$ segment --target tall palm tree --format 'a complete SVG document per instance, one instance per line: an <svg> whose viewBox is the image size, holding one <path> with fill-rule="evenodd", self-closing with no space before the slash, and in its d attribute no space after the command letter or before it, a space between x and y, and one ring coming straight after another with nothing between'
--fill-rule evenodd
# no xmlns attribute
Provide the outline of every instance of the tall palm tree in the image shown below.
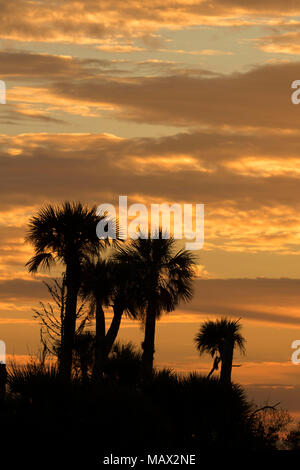
<svg viewBox="0 0 300 470"><path fill-rule="evenodd" d="M196 347L200 354L207 353L216 358L219 356L221 360L221 364L220 381L227 384L231 384L231 375L234 349L237 347L242 353L245 353L245 340L241 333L241 324L239 323L239 319L235 321L223 317L214 321L206 321L200 328L194 340L196 344Z"/></svg>
<svg viewBox="0 0 300 470"><path fill-rule="evenodd" d="M105 217L97 214L95 206L90 208L79 203L73 202L66 202L61 206L48 204L41 208L39 212L29 220L28 229L26 240L34 246L35 254L26 264L30 272L35 272L40 268L50 268L58 262L65 265L65 279L67 291L60 363L60 372L68 381L71 375L72 355L76 322L76 314L77 298L81 280L82 264L87 257L97 255L100 248L107 244L109 240L99 240L96 233L97 223Z"/></svg>
<svg viewBox="0 0 300 470"><path fill-rule="evenodd" d="M132 272L129 267L110 259L103 259L99 257L98 258L89 259L85 262L83 271L82 282L80 292L82 297L89 300L91 309L91 315L95 314L96 324L95 347L95 358L93 370L93 379L101 377L103 371L104 363L113 345L119 330L122 316L125 312L131 318L135 318L134 306L133 279ZM109 328L106 333L105 316L104 308L110 306L113 308L113 317Z"/></svg>
<svg viewBox="0 0 300 470"><path fill-rule="evenodd" d="M142 345L143 349L143 365L145 377L151 377L153 370L156 320L160 317L163 312L172 312L178 304L180 300L189 301L192 296L192 286L194 259L191 253L185 250L181 250L175 253L174 248L175 242L173 238L164 238L161 229L155 238L141 236L127 245L119 246L117 250L116 258L119 262L131 265L135 273L136 278L135 285L137 302L140 316L143 318L145 329L144 341Z"/></svg>

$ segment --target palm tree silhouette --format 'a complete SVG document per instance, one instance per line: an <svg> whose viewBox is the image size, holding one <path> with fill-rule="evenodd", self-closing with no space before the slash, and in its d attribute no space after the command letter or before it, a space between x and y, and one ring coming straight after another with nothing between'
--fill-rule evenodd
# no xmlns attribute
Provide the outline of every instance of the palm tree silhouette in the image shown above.
<svg viewBox="0 0 300 470"><path fill-rule="evenodd" d="M34 246L35 254L26 264L30 272L36 272L40 267L49 269L58 262L65 264L65 276L67 292L64 324L59 368L61 375L70 380L72 364L72 355L76 322L76 311L78 291L80 287L82 264L87 257L97 255L100 248L108 244L108 240L99 240L96 233L96 224L106 216L97 215L95 206L91 208L75 202L66 202L61 206L54 206L49 204L41 208L39 212L29 220L28 229L26 240Z"/></svg>
<svg viewBox="0 0 300 470"><path fill-rule="evenodd" d="M111 262L112 282L111 301L112 299L113 316L111 324L106 334L105 341L105 347L106 357L109 354L113 346L119 330L122 317L124 315L131 319L136 319L138 314L138 294L139 284L137 284L135 267L128 263L119 262L114 256ZM117 248L120 245L116 245Z"/></svg>
<svg viewBox="0 0 300 470"><path fill-rule="evenodd" d="M185 250L181 250L174 254L174 246L175 242L173 238L164 238L161 230L156 234L156 238L141 236L127 245L117 247L117 253L116 258L119 262L131 265L136 274L136 301L140 316L142 317L145 325L145 332L144 341L142 345L143 351L143 365L145 377L149 377L152 375L153 365L156 321L163 312L169 312L173 311L181 299L187 301L191 299L192 295L192 286L194 259L191 253Z"/></svg>
<svg viewBox="0 0 300 470"><path fill-rule="evenodd" d="M95 315L96 323L95 348L95 358L93 370L93 379L99 378L102 375L104 363L113 345L118 333L120 327L122 315L125 313L131 318L135 318L135 299L134 284L135 278L130 266L118 262L112 259L103 259L99 256L97 259L93 258L86 260L83 271L80 293L83 298L89 301L91 309L91 314ZM109 328L106 333L105 316L104 308L110 306L113 308L113 317Z"/></svg>
<svg viewBox="0 0 300 470"><path fill-rule="evenodd" d="M91 307L91 315L95 315L96 323L95 348L95 357L93 369L93 375L94 379L103 369L103 365L105 356L105 336L106 332L105 327L105 318L104 307L109 305L112 290L111 263L109 260L101 259L99 256L97 260L89 259L85 261L83 272L81 289L80 292L82 297L88 299Z"/></svg>
<svg viewBox="0 0 300 470"><path fill-rule="evenodd" d="M245 353L245 340L239 331L241 330L240 319L233 321L223 317L214 321L206 321L200 328L195 338L196 347L200 354L207 353L211 354L212 357L215 357L214 363L219 356L221 362L220 382L228 384L231 384L231 376L234 348L237 346L242 353Z"/></svg>

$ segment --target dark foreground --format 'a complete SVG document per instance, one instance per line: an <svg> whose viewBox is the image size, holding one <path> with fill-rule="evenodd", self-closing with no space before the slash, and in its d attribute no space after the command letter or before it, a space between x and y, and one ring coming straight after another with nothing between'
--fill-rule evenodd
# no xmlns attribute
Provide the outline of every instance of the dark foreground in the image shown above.
<svg viewBox="0 0 300 470"><path fill-rule="evenodd" d="M273 425L267 426L261 413L256 413L253 405L249 404L242 388L238 385L222 386L216 378L209 379L193 374L186 378L180 378L168 371L157 372L149 383L144 383L139 379L138 368L130 363L130 367L114 365L101 382L93 383L88 379L84 384L80 378L76 378L68 385L62 382L55 367L28 366L24 369L14 369L9 376L9 392L0 405L2 455L9 454L11 462L17 459L29 462L41 455L41 462L72 462L99 465L121 465L125 468L135 468L142 465L193 465L205 460L215 461L239 454L248 455L277 452L280 434L284 425L282 416L273 417Z"/></svg>

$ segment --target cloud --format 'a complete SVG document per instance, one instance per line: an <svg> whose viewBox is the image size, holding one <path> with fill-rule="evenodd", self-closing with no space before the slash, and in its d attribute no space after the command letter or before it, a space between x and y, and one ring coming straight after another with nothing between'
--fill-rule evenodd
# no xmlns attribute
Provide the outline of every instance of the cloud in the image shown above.
<svg viewBox="0 0 300 470"><path fill-rule="evenodd" d="M135 46L128 44L121 44L115 43L113 44L105 44L100 46L96 46L97 49L103 51L113 53L125 53L138 52L142 52L146 50L145 48L140 48L142 47Z"/></svg>
<svg viewBox="0 0 300 470"><path fill-rule="evenodd" d="M38 108L33 113L38 110L48 119L57 119L57 112L97 117L105 111L105 118L145 124L183 127L191 129L200 128L237 131L278 132L278 130L295 131L299 129L298 107L291 102L292 90L290 84L299 77L299 63L269 63L255 67L244 73L218 74L199 68L180 71L169 64L156 64L157 71L159 66L163 73L157 76L136 76L98 73L92 60L80 61L48 56L50 67L50 77L53 69L53 76L49 83L29 86L21 85L9 87L7 91L7 101L9 105L28 107L25 111L30 114L29 106ZM7 74L16 72L16 65L8 64L4 69ZM35 67L28 66L28 73L35 73L41 57L37 56ZM69 70L65 79L59 77L65 71ZM149 66L144 60L142 67ZM57 62L57 75L54 73Z"/></svg>
<svg viewBox="0 0 300 470"><path fill-rule="evenodd" d="M90 59L80 59L75 57L63 55L58 55L46 53L35 53L22 50L5 50L0 52L0 74L1 78L20 79L24 80L30 78L50 79L54 77L67 77L71 80L71 77L82 78L94 75L102 70L113 67L116 64L110 60Z"/></svg>
<svg viewBox="0 0 300 470"><path fill-rule="evenodd" d="M247 25L256 24L260 22L264 24L280 22L280 18L285 15L299 15L300 8L291 1L271 0L266 3L262 3L258 0L246 3L242 0L217 0L213 2L206 0L202 1L180 0L174 1L168 0L163 3L157 0L146 0L142 3L130 0L125 3L120 0L105 0L101 2L94 0L87 0L83 3L73 0L61 3L56 0L50 0L46 2L23 0L16 0L12 2L1 0L0 5L2 21L1 38L23 41L58 42L64 43L69 42L81 44L99 45L102 39L113 38L131 38L142 37L145 43L145 37L150 36L161 28L179 29L184 26L203 25ZM152 40L151 47L155 46ZM268 16L274 17L267 20Z"/></svg>
<svg viewBox="0 0 300 470"><path fill-rule="evenodd" d="M194 284L194 297L190 303L181 305L174 317L174 322L178 324L178 316L182 315L179 323L199 323L199 316L203 319L225 316L236 318L242 317L243 322L252 322L275 326L281 325L287 328L297 328L295 335L300 327L300 306L299 279L195 279ZM15 303L20 306L37 303L41 300L50 299L47 290L41 281L50 279L39 275L36 279L31 278L25 279L16 278L10 279L0 279L0 303ZM167 318L163 322L172 323L172 316Z"/></svg>
<svg viewBox="0 0 300 470"><path fill-rule="evenodd" d="M179 54L196 55L210 56L225 55L232 55L235 54L231 51L227 51L211 49L190 50L176 49L158 49L159 52L163 52Z"/></svg>
<svg viewBox="0 0 300 470"><path fill-rule="evenodd" d="M229 133L198 132L161 138L131 139L120 138L106 134L25 134L17 136L0 136L1 153L0 160L3 180L0 190L2 205L0 217L5 227L8 223L15 225L22 219L24 228L28 217L44 202L60 202L67 199L78 200L97 205L104 202L118 204L118 194L127 194L130 202L141 202L150 207L150 203L205 203L205 250L222 249L228 251L254 252L262 251L282 253L299 253L300 247L299 224L300 197L298 164L299 142L297 134L272 135L272 139L250 133L237 135ZM283 159L286 152L290 155L285 164Z"/></svg>
<svg viewBox="0 0 300 470"><path fill-rule="evenodd" d="M61 125L66 122L62 119L54 117L53 113L50 115L50 110L44 107L39 108L39 107L32 104L28 105L27 103L19 103L15 104L9 104L5 105L5 109L0 118L0 122L6 125L8 124L13 126L17 124L26 122L27 123L34 122L41 124L52 123Z"/></svg>
<svg viewBox="0 0 300 470"><path fill-rule="evenodd" d="M112 108L110 117L142 123L190 127L202 126L237 129L299 129L298 108L290 102L292 93L291 84L299 75L299 63L274 63L256 67L245 73L233 73L228 75L214 76L210 77L204 74L197 76L178 75L154 77L103 78L68 82L62 81L54 83L49 91L53 97L101 106L105 103Z"/></svg>
<svg viewBox="0 0 300 470"><path fill-rule="evenodd" d="M286 33L280 34L276 34L262 37L254 41L260 49L268 53L274 53L292 55L296 55L300 54L300 44L299 46L300 32L298 31L291 31Z"/></svg>
<svg viewBox="0 0 300 470"><path fill-rule="evenodd" d="M19 279L12 279L10 280L0 280L0 298L1 302L16 301L20 302L29 301L38 303L41 300L50 299L46 287L40 281Z"/></svg>
<svg viewBox="0 0 300 470"><path fill-rule="evenodd" d="M199 279L195 281L195 294L191 303L183 307L186 312L192 311L199 314L216 317L227 316L234 318L242 317L243 320L247 320L259 322L266 324L275 324L300 328L300 303L299 280L285 279Z"/></svg>

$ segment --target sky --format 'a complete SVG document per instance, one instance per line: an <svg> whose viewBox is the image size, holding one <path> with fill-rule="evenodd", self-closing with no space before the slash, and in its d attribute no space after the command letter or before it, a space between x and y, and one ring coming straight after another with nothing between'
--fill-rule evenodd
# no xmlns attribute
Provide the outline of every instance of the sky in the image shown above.
<svg viewBox="0 0 300 470"><path fill-rule="evenodd" d="M246 386L250 397L260 403L281 401L283 407L300 416L300 367L291 362L292 342L300 338L300 143L299 139L300 107L291 103L292 82L300 78L300 4L291 0L223 0L127 1L111 0L61 1L15 0L11 2L0 0L1 21L0 40L0 79L6 83L6 104L0 104L0 338L6 342L7 352L20 360L37 351L39 344L39 327L31 311L49 298L42 281L58 273L28 274L24 265L33 251L24 241L28 219L46 202L53 203L74 200L97 206L103 203L118 204L118 195L127 195L129 203L205 204L205 240L203 249L197 253L197 275L194 299L159 321L156 341L156 365L171 367L183 373L193 370L207 374L212 359L198 356L192 341L202 321L226 315L231 318L241 318L248 354L236 357L232 378ZM120 334L121 339L141 343L143 333L139 324L125 319Z"/></svg>

